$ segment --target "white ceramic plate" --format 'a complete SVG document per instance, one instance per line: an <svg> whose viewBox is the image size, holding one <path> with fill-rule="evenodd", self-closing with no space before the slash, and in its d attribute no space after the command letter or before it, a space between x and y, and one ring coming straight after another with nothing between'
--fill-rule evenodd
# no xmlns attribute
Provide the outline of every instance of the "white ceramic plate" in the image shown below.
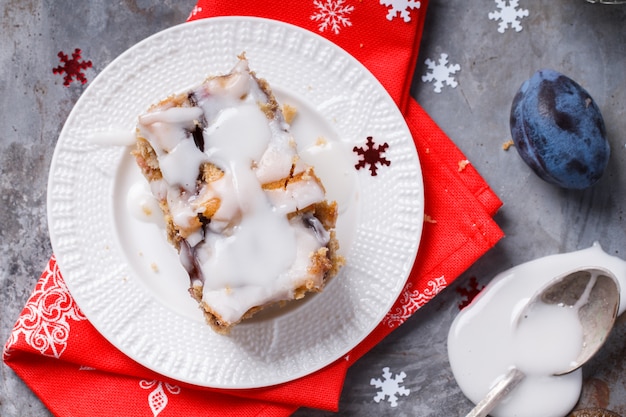
<svg viewBox="0 0 626 417"><path fill-rule="evenodd" d="M423 216L423 183L417 154L409 131L400 112L382 86L357 60L324 38L293 26L265 19L235 17L208 19L182 24L147 38L117 58L91 83L75 105L59 137L51 167L48 192L48 219L54 252L69 289L88 319L114 346L139 363L166 376L196 385L223 388L246 388L268 386L296 379L322 368L345 355L375 328L395 302L405 283L413 263L421 235ZM187 294L188 278L160 228L131 215L126 196L135 183L143 180L126 146L100 146L91 139L106 133L132 133L137 118L150 104L201 82L207 75L228 72L244 50L252 68L277 91L278 99L295 105L300 113L293 127L299 142L312 142L321 136L346 149L344 180L353 186L350 195L337 195L345 203L339 219L339 240L348 263L323 292L281 310L268 312L238 326L227 336L217 335L203 320L200 310ZM389 143L384 155L392 165L379 168L377 176L371 176L368 169L354 170L358 158L351 148L363 146L370 135L377 144Z"/></svg>

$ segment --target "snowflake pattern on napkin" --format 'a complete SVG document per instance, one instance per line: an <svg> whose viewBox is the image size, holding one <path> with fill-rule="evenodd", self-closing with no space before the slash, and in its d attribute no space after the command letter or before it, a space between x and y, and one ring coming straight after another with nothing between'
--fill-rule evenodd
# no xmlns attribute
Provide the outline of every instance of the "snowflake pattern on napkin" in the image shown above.
<svg viewBox="0 0 626 417"><path fill-rule="evenodd" d="M10 355L11 349L19 340L22 335L26 344L44 356L59 358L66 349L73 321L87 320L85 316L77 306L60 274L57 262L53 258L43 273L34 290L26 304L5 346L4 353L5 358Z"/></svg>
<svg viewBox="0 0 626 417"><path fill-rule="evenodd" d="M155 380L147 381L149 380L140 380L139 385L142 389L151 390L148 396L148 404L153 415L153 417L157 417L167 406L169 401L168 392L173 395L177 395L181 392L181 388L179 386Z"/></svg>
<svg viewBox="0 0 626 417"><path fill-rule="evenodd" d="M311 21L318 23L317 29L321 33L329 31L338 36L342 29L353 25L351 15L354 11L356 6L348 3L347 0L313 0L312 6L314 10L310 16ZM414 0L379 0L380 5L387 7L386 19L391 21L398 17L407 23L411 22L411 11L419 9L421 5L420 1ZM191 16L196 14L195 8Z"/></svg>
<svg viewBox="0 0 626 417"><path fill-rule="evenodd" d="M444 275L428 281L424 290L412 289L412 282L406 285L399 298L400 306L392 309L385 317L381 323L391 328L397 327L403 323L419 309L431 300L448 285Z"/></svg>

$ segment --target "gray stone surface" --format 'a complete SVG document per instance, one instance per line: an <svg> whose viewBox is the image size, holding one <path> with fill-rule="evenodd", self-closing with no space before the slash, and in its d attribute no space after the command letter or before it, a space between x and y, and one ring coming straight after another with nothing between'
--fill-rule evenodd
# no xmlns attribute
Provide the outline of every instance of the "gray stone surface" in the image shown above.
<svg viewBox="0 0 626 417"><path fill-rule="evenodd" d="M508 236L475 264L463 276L363 358L349 371L340 405L340 415L367 416L464 416L471 407L458 388L447 363L446 335L461 298L457 290L473 276L483 285L499 272L514 265L541 256L584 248L598 240L608 253L626 258L626 148L626 6L589 5L582 0L520 1L531 12L522 21L523 30L497 33L497 23L486 18L488 12L496 9L493 1L431 0L412 93L487 180L505 204L495 218ZM0 0L0 249L0 339L3 344L51 253L46 221L46 191L47 173L56 140L65 120L84 87L74 83L67 89L51 69L58 61L56 53L80 47L96 66L85 73L90 80L120 53L147 36L185 20L193 6L194 0L57 1L25 0ZM515 150L503 151L502 144L509 139L508 118L511 100L520 84L536 70L547 66L571 76L590 92L603 112L613 152L606 174L594 188L577 192L560 190L541 181L522 163ZM606 348L584 369L585 383L579 406L603 406L626 416L626 319L620 318ZM43 405L6 365L0 366L0 417L29 417L50 415ZM376 390L367 383L387 366L407 374L404 384L412 393L400 399L397 408L372 402ZM421 82L426 58L436 59L446 52L451 63L459 64L458 86L435 93L431 84ZM334 414L301 409L296 416L329 416Z"/></svg>

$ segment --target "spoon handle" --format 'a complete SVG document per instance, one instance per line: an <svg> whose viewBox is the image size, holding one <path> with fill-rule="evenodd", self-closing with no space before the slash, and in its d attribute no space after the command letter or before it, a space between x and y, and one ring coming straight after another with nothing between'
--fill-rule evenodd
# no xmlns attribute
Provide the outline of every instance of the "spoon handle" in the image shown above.
<svg viewBox="0 0 626 417"><path fill-rule="evenodd" d="M525 376L523 372L513 367L486 395L471 411L466 417L486 417L502 400L506 396L518 385Z"/></svg>

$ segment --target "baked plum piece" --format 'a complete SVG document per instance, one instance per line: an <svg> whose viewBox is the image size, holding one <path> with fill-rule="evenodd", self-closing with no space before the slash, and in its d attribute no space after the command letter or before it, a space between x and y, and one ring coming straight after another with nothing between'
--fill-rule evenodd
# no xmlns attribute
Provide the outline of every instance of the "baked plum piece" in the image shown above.
<svg viewBox="0 0 626 417"><path fill-rule="evenodd" d="M510 126L512 138L521 157L539 177L548 182L567 189L585 189L596 183L604 172L609 160L610 148L602 115L597 105L589 93L572 79L554 70L545 69L536 72L532 77L524 82L513 99L510 117Z"/></svg>

